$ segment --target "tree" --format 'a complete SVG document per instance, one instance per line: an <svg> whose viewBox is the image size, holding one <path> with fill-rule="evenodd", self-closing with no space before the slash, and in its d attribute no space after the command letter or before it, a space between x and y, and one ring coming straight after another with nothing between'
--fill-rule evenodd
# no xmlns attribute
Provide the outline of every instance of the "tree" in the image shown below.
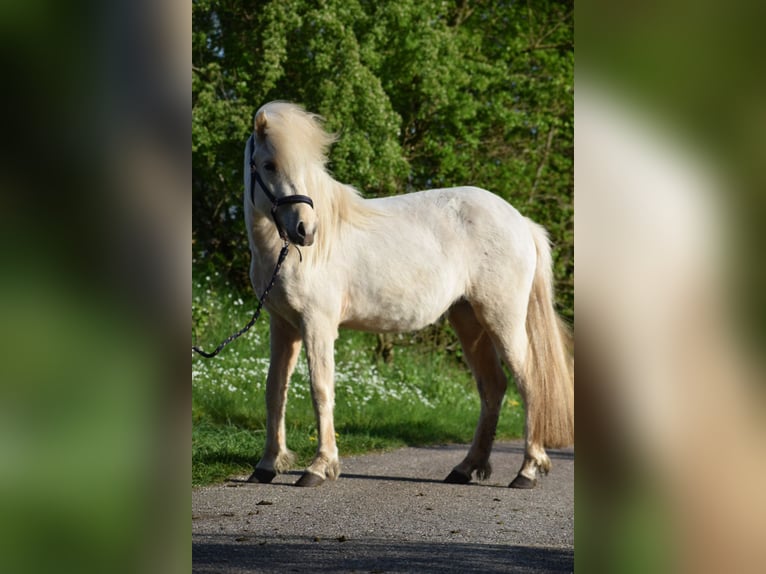
<svg viewBox="0 0 766 574"><path fill-rule="evenodd" d="M194 249L245 283L249 257L241 214L242 152L254 110L268 100L292 100L326 117L327 127L342 136L331 152L329 167L337 179L354 185L370 197L434 187L469 184L487 188L513 203L521 212L548 227L553 241L559 302L565 315L573 316L573 88L574 47L572 2L449 2L433 0L392 0L385 2L354 0L237 2L222 0L200 0L193 3L193 111Z"/></svg>

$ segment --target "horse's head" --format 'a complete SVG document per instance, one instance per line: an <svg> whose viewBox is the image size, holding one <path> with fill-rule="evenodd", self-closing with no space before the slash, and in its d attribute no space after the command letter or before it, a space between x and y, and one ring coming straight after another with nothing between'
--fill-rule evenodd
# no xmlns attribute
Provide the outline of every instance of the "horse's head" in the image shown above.
<svg viewBox="0 0 766 574"><path fill-rule="evenodd" d="M251 179L249 193L255 208L262 213L270 213L281 236L286 236L293 243L303 246L313 245L317 229L317 219L308 183L318 161L320 167L324 162L322 149L319 156L313 153L311 136L315 130L324 135L314 116L295 105L279 102L272 102L259 109L254 118L254 134L248 144Z"/></svg>

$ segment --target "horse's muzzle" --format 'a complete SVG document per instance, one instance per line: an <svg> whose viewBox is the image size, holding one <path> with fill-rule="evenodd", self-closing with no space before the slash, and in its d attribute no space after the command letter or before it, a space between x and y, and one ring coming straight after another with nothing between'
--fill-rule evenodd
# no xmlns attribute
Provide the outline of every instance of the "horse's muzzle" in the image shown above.
<svg viewBox="0 0 766 574"><path fill-rule="evenodd" d="M299 220L296 225L292 234L288 229L288 236L292 242L300 246L309 246L314 243L315 233L315 225L308 229L309 226L301 220Z"/></svg>

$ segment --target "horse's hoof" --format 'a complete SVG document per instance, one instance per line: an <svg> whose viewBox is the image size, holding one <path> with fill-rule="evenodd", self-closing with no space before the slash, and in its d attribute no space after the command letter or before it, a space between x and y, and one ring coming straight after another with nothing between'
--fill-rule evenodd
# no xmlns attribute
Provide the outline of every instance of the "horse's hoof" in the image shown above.
<svg viewBox="0 0 766 574"><path fill-rule="evenodd" d="M536 486L537 480L535 479L531 479L521 474L518 474L513 481L509 484L509 488L526 489L532 489Z"/></svg>
<svg viewBox="0 0 766 574"><path fill-rule="evenodd" d="M302 487L317 487L321 485L325 480L325 479L316 474L309 472L305 472L295 484L295 486Z"/></svg>
<svg viewBox="0 0 766 574"><path fill-rule="evenodd" d="M276 477L276 472L269 470L256 468L249 478L248 477L248 482L262 483L266 484L270 483Z"/></svg>
<svg viewBox="0 0 766 574"><path fill-rule="evenodd" d="M444 482L451 484L467 484L471 481L471 476L456 470L452 470L449 475L445 478Z"/></svg>

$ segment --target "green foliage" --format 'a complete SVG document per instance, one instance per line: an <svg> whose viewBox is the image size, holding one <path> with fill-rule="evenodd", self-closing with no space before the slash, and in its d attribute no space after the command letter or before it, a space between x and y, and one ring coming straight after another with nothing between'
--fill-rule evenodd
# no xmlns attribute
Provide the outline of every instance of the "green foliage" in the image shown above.
<svg viewBox="0 0 766 574"><path fill-rule="evenodd" d="M249 257L242 218L242 152L255 108L274 99L295 101L327 118L327 127L342 136L331 152L330 167L336 178L360 188L366 196L380 196L433 187L470 184L488 188L549 229L554 244L555 270L560 307L565 316L573 317L573 72L574 62L573 2L447 2L436 0L324 0L320 2L293 0L234 2L230 0L200 0L193 2L193 177L194 257L245 286Z"/></svg>

